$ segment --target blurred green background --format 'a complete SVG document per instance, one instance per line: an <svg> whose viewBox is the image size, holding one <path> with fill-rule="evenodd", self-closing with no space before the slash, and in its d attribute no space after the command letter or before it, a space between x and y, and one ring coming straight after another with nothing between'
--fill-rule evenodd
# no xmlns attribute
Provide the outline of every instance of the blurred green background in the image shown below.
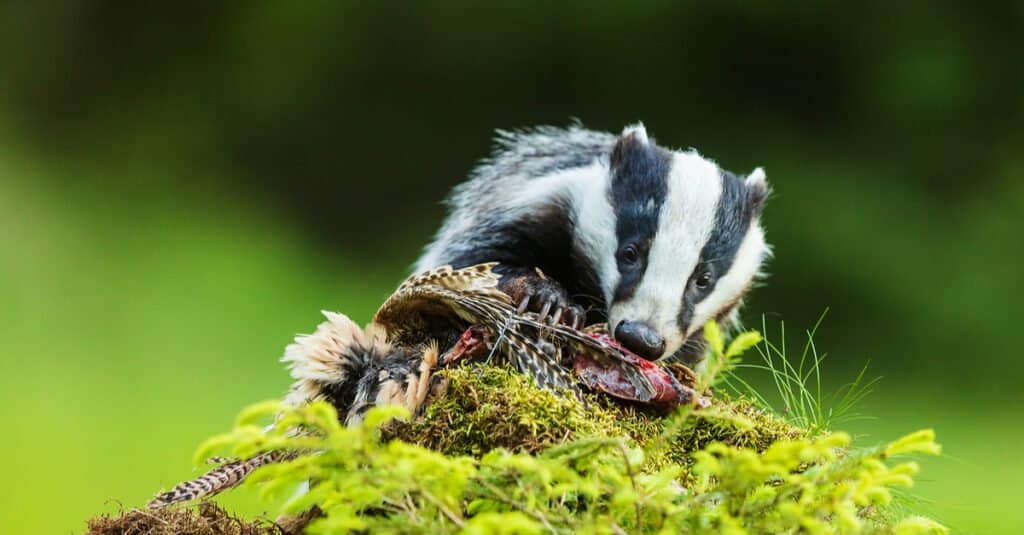
<svg viewBox="0 0 1024 535"><path fill-rule="evenodd" d="M192 475L191 454L203 437L228 429L242 405L281 395L290 381L277 358L295 333L312 331L326 308L364 320L403 277L444 215L439 201L489 149L492 129L582 120L586 126L614 131L639 119L664 146L695 147L737 173L763 165L776 191L764 218L776 253L766 285L755 292L744 313L749 325L786 323L794 345L827 306L831 311L815 341L829 353L825 378L840 385L870 360L870 376L884 376L859 411L875 418L846 423L868 445L921 427L935 427L946 454L923 462L919 509L965 533L1021 531L1020 497L1024 356L1019 339L1024 224L1024 2L946 3L911 1L870 8L854 3L564 3L525 1L507 5L313 1L229 3L186 1L163 7L132 2L6 2L0 10L0 399L6 430L0 449L5 462L0 521L4 533L78 533L92 514L141 504L155 491ZM246 514L261 510L250 492L225 500Z"/></svg>

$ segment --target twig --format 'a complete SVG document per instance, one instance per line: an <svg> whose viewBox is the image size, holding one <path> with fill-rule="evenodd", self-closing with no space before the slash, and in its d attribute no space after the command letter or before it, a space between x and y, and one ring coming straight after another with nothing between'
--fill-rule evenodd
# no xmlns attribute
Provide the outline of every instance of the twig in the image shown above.
<svg viewBox="0 0 1024 535"><path fill-rule="evenodd" d="M428 491L422 487L418 490L424 497L438 508L446 517L460 528L463 528L465 524L463 520L456 515Z"/></svg>
<svg viewBox="0 0 1024 535"><path fill-rule="evenodd" d="M499 489L488 482L484 480L478 480L478 482L493 494L501 502L512 507L521 512L527 513L542 523L549 531L553 533L557 532L555 528L544 514L539 511L528 509L518 502L510 498ZM563 515L562 519L564 523L566 519Z"/></svg>

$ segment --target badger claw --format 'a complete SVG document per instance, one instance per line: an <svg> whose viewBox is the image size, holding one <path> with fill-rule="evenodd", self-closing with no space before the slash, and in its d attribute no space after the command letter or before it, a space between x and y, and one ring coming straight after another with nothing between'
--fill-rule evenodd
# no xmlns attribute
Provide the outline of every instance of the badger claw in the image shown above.
<svg viewBox="0 0 1024 535"><path fill-rule="evenodd" d="M522 298L517 308L517 313L522 314L526 311L530 302L530 295L528 294Z"/></svg>
<svg viewBox="0 0 1024 535"><path fill-rule="evenodd" d="M499 288L511 297L518 314L534 312L538 321L554 324L559 324L577 328L583 323L584 315L582 308L572 303L565 289L556 281L534 269L508 268L499 283Z"/></svg>
<svg viewBox="0 0 1024 535"><path fill-rule="evenodd" d="M586 315L582 308L577 306L574 306L569 309L570 314L569 317L569 324L573 329L580 330L583 326Z"/></svg>
<svg viewBox="0 0 1024 535"><path fill-rule="evenodd" d="M553 303L553 299L547 299L542 306L538 314L538 320L542 322L546 320L549 313L552 307Z"/></svg>

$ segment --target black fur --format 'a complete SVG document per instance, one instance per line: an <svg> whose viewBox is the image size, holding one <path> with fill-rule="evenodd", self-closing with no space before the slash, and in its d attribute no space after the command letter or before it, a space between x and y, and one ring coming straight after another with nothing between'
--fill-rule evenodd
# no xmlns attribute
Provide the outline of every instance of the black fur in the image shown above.
<svg viewBox="0 0 1024 535"><path fill-rule="evenodd" d="M452 257L450 261L454 268L461 268L484 262L496 261L502 265L497 268L498 273L521 275L539 268L548 276L563 283L569 293L581 290L573 282L578 272L593 269L577 264L581 259L575 259L566 252L573 250L572 227L567 212L568 208L558 203L553 203L523 216L517 220L507 222L499 228L493 228L486 236L482 236L479 246L471 250L463 251Z"/></svg>
<svg viewBox="0 0 1024 535"><path fill-rule="evenodd" d="M567 309L568 313L563 317L568 321L584 314L584 310L600 302L600 289L590 261L583 254L573 254L573 229L568 213L568 207L558 203L553 203L493 230L478 247L455 255L451 261L452 267L459 268L496 260L500 264L494 270L503 276L499 286L516 301L529 297L528 310L539 313L546 302L551 302L551 309ZM544 279L536 272L538 268L543 272Z"/></svg>
<svg viewBox="0 0 1024 535"><path fill-rule="evenodd" d="M613 148L610 159L612 176L610 195L616 218L616 233L618 244L617 262L620 275L620 279L612 297L615 302L627 300L633 295L645 272L649 250L658 229L661 207L667 194L667 180L671 165L672 153L651 143L646 143L636 137L634 132L622 137ZM627 261L623 252L626 246L636 247L637 261Z"/></svg>

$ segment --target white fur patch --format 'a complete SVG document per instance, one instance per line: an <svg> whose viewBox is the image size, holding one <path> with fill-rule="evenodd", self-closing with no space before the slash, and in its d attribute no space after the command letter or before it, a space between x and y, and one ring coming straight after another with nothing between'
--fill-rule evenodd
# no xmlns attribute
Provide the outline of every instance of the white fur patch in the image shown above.
<svg viewBox="0 0 1024 535"><path fill-rule="evenodd" d="M594 268L599 278L603 295L599 296L605 303L610 302L615 288L618 284L619 274L615 256L617 246L616 219L609 195L608 169L600 165L600 171L592 174L579 182L574 190L574 201L571 205L575 210L571 216L575 223L575 244L594 264Z"/></svg>
<svg viewBox="0 0 1024 535"><path fill-rule="evenodd" d="M646 270L639 286L631 299L613 306L609 312L609 324L612 329L623 320L646 322L664 337L666 345L665 355L673 354L687 340L677 322L687 281L700 259L700 253L714 228L717 202L722 192L721 174L715 162L702 158L696 151L674 153L668 180L667 196L662 206L658 230L649 253ZM614 264L614 250L611 255Z"/></svg>
<svg viewBox="0 0 1024 535"><path fill-rule="evenodd" d="M503 193L504 197L499 201L495 201L490 210L501 210L504 221L514 220L536 213L539 207L549 204L563 202L568 206L578 206L577 200L582 195L607 187L607 166L595 160L591 165L559 171L543 176L530 179L528 184L524 183L515 188ZM470 210L455 210L435 240L416 264L414 272L421 272L444 264L441 257L445 252L444 248L436 245L457 243L466 237L476 236L480 232L478 213ZM612 246L614 249L614 219L612 219ZM597 206L598 213L603 208Z"/></svg>
<svg viewBox="0 0 1024 535"><path fill-rule="evenodd" d="M569 202L571 198L577 195L580 188L605 182L606 167L596 162L592 165L555 172L549 175L532 179L528 187L524 187L508 193L508 197L502 202L502 209L507 210L510 219L515 219L525 214L534 213L538 207L563 200Z"/></svg>

